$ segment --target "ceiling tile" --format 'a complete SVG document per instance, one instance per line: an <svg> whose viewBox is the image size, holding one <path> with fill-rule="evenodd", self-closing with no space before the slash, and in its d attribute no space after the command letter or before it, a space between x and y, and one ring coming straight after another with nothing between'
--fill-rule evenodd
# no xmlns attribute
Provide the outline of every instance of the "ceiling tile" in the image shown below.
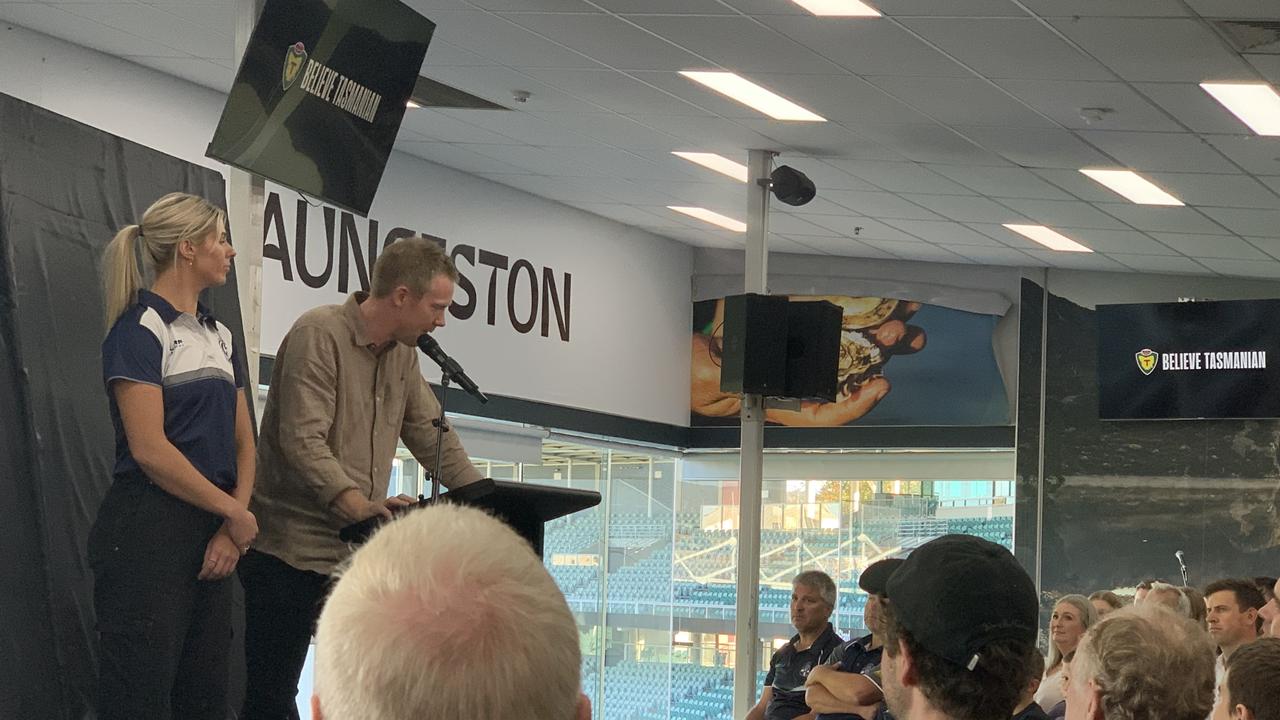
<svg viewBox="0 0 1280 720"><path fill-rule="evenodd" d="M1050 266L1065 269L1122 272L1128 270L1125 266L1098 253L1060 252L1049 250L1026 250L1029 254L1045 262Z"/></svg>
<svg viewBox="0 0 1280 720"><path fill-rule="evenodd" d="M1280 238L1273 234L1262 237L1248 237L1242 238L1248 243L1272 258L1280 259Z"/></svg>
<svg viewBox="0 0 1280 720"><path fill-rule="evenodd" d="M1126 229L1124 224L1087 203L1075 201L1055 201L1012 198L1002 199L1002 203L1039 223L1061 230L1065 228L1091 228L1121 230Z"/></svg>
<svg viewBox="0 0 1280 720"><path fill-rule="evenodd" d="M1266 236L1280 233L1280 210L1261 210L1234 208L1211 208L1201 208L1201 212L1216 220L1230 230L1240 235L1259 236Z"/></svg>
<svg viewBox="0 0 1280 720"><path fill-rule="evenodd" d="M1201 234L1230 234L1224 228L1202 214L1199 210L1188 207L1170 207L1129 204L1115 204L1095 203L1095 207L1121 220L1132 228L1146 232L1163 232Z"/></svg>
<svg viewBox="0 0 1280 720"><path fill-rule="evenodd" d="M1081 131L1079 136L1115 158L1122 165L1141 171L1206 172L1230 173L1236 171L1235 167L1211 146L1195 135L1184 133L1173 134L1129 132Z"/></svg>
<svg viewBox="0 0 1280 720"><path fill-rule="evenodd" d="M1138 255L1116 254L1107 254L1112 259L1138 272L1211 275L1211 271L1194 260L1186 257L1173 256Z"/></svg>
<svg viewBox="0 0 1280 720"><path fill-rule="evenodd" d="M1078 199L1090 202L1114 202L1117 198L1116 194L1102 185L1084 175L1077 169L1035 169L1034 174Z"/></svg>
<svg viewBox="0 0 1280 720"><path fill-rule="evenodd" d="M1006 0L948 0L944 3L940 3L935 0L870 0L875 7L886 15L892 17L937 16L1011 17L1024 15L1016 6Z"/></svg>
<svg viewBox="0 0 1280 720"><path fill-rule="evenodd" d="M965 136L987 149L997 153L1014 164L1029 168L1069 168L1074 170L1082 167L1108 163L1108 158L1066 130L1039 130L964 126L955 128Z"/></svg>
<svg viewBox="0 0 1280 720"><path fill-rule="evenodd" d="M1054 124L981 78L912 78L893 76L875 76L867 79L878 87L936 120L946 124L1043 129L1052 128Z"/></svg>
<svg viewBox="0 0 1280 720"><path fill-rule="evenodd" d="M1107 69L1073 47L1033 17L1018 19L912 19L902 21L905 25L951 56L988 78L1018 78L1048 80L1110 80L1113 76Z"/></svg>
<svg viewBox="0 0 1280 720"><path fill-rule="evenodd" d="M917 164L851 160L836 158L828 158L827 162L844 171L852 174L871 183L879 188L887 191L944 194L973 194L965 188L944 178Z"/></svg>
<svg viewBox="0 0 1280 720"><path fill-rule="evenodd" d="M838 256L887 259L895 259L896 256L883 250L878 249L859 241L845 237L807 236L794 235L789 238L816 251Z"/></svg>
<svg viewBox="0 0 1280 720"><path fill-rule="evenodd" d="M1190 234L1173 233L1152 233L1153 236L1164 244L1189 257L1202 257L1228 259L1255 260L1269 259L1267 255L1246 241L1236 236Z"/></svg>
<svg viewBox="0 0 1280 720"><path fill-rule="evenodd" d="M684 50L680 47L615 16L604 14L526 14L510 13L501 17L552 41L570 47L603 65L620 70L654 70L673 71L706 64L705 59ZM712 22L728 22L729 18L714 18ZM688 22L693 18L681 18L677 22Z"/></svg>
<svg viewBox="0 0 1280 720"><path fill-rule="evenodd" d="M673 149L684 149L681 140L669 134L649 128L629 117L610 113L546 113L530 112L529 115L568 131L620 148L640 150L654 150L669 151Z"/></svg>
<svg viewBox="0 0 1280 720"><path fill-rule="evenodd" d="M145 37L140 34L107 27L94 20L56 6L30 2L0 3L0 19L39 32L112 55L123 56L190 57L187 53L157 40Z"/></svg>
<svg viewBox="0 0 1280 720"><path fill-rule="evenodd" d="M922 207L891 193L876 191L851 191L835 190L825 191L820 188L819 195L838 205L865 216L880 218L892 218L930 220L944 220L944 218Z"/></svg>
<svg viewBox="0 0 1280 720"><path fill-rule="evenodd" d="M1129 230L1113 230L1090 228L1070 228L1062 231L1068 236L1095 251L1109 255L1113 253L1149 255L1176 255L1175 251L1163 244L1140 232Z"/></svg>
<svg viewBox="0 0 1280 720"><path fill-rule="evenodd" d="M205 59L187 57L181 58L145 56L141 57L131 56L124 56L124 59L197 84L227 94L234 83L236 70Z"/></svg>
<svg viewBox="0 0 1280 720"><path fill-rule="evenodd" d="M857 123L854 129L861 136L899 153L911 161L954 165L977 166L999 166L1009 164L998 155L975 144L947 127L936 124L921 125L917 124L879 124Z"/></svg>
<svg viewBox="0 0 1280 720"><path fill-rule="evenodd" d="M1035 267L1048 265L1045 261L1013 248L973 246L953 246L950 250L965 257L970 260L977 263L992 265L1024 267Z"/></svg>
<svg viewBox="0 0 1280 720"><path fill-rule="evenodd" d="M630 20L679 47L696 48L700 59L688 62L678 50L681 66L661 68L671 70L716 65L742 73L762 73L777 72L779 68L787 68L795 72L822 74L839 72L839 67L803 45L746 17L633 16ZM575 37L574 44L582 44Z"/></svg>
<svg viewBox="0 0 1280 720"><path fill-rule="evenodd" d="M768 242L768 249L771 253L776 252L798 254L808 254L825 255L829 253L801 242L797 239L784 235L771 233Z"/></svg>
<svg viewBox="0 0 1280 720"><path fill-rule="evenodd" d="M1187 4L1196 12L1207 18L1234 18L1247 19L1270 18L1276 17L1276 7L1272 0L1187 0Z"/></svg>
<svg viewBox="0 0 1280 720"><path fill-rule="evenodd" d="M965 222L1001 223L1008 222L1025 222L1026 218L1019 213L986 198L951 195L928 195L903 193L901 198L913 202L954 221Z"/></svg>
<svg viewBox="0 0 1280 720"><path fill-rule="evenodd" d="M1245 136L1215 136L1206 136L1207 141L1241 168L1250 173L1261 175L1280 175L1280 138L1275 137Z"/></svg>
<svg viewBox="0 0 1280 720"><path fill-rule="evenodd" d="M790 164L806 174L816 185L819 199L826 198L834 190L876 191L876 187L817 158L793 156L782 156L776 161L785 164ZM745 164L746 152L740 159Z"/></svg>
<svg viewBox="0 0 1280 720"><path fill-rule="evenodd" d="M1251 134L1251 130L1195 83L1134 83L1134 89L1158 105L1175 118L1178 123L1186 128L1198 133L1239 134Z"/></svg>
<svg viewBox="0 0 1280 720"><path fill-rule="evenodd" d="M408 153L461 171L479 175L497 174L512 175L525 175L530 174L523 169L453 144L437 142L412 142L410 143L397 143L397 148Z"/></svg>
<svg viewBox="0 0 1280 720"><path fill-rule="evenodd" d="M884 222L922 240L943 245L966 245L999 246L1000 244L993 239L956 222L891 219Z"/></svg>
<svg viewBox="0 0 1280 720"><path fill-rule="evenodd" d="M989 197L1002 198L1027 198L1057 200L1069 200L1074 199L1061 190L1049 184L1030 171L1021 168L1005 167L984 167L937 165L929 164L929 169L961 184L973 191Z"/></svg>
<svg viewBox="0 0 1280 720"><path fill-rule="evenodd" d="M858 20L843 21L809 16L779 16L759 16L759 21L858 75L893 75L939 77L972 77L970 72L900 27L892 23ZM884 3L876 3L883 12Z"/></svg>
<svg viewBox="0 0 1280 720"><path fill-rule="evenodd" d="M644 112L627 115L633 120L657 131L668 133L682 140L683 149L719 153L742 161L747 148L768 148L772 141L746 127L737 121L705 115L701 116L676 116Z"/></svg>
<svg viewBox="0 0 1280 720"><path fill-rule="evenodd" d="M868 240L867 244L890 253L900 258L907 260L964 264L968 264L972 261L960 255L943 248L925 243L915 243Z"/></svg>
<svg viewBox="0 0 1280 720"><path fill-rule="evenodd" d="M440 142L481 144L485 143L502 144L514 144L514 140L506 135L488 130L464 119L466 115L459 114L457 117L428 108L421 108L406 112L401 127L401 134L408 130L428 140Z"/></svg>
<svg viewBox="0 0 1280 720"><path fill-rule="evenodd" d="M851 75L786 74L757 73L750 76L752 80L780 94L829 120L850 122L856 127L864 123L932 123L929 118L904 104L865 80ZM778 123L789 125L809 125L814 123Z"/></svg>
<svg viewBox="0 0 1280 720"><path fill-rule="evenodd" d="M599 203L579 202L574 205L579 208L624 224L640 227L657 228L684 227L684 224L677 220L670 211L663 208L648 209L620 203Z"/></svg>
<svg viewBox="0 0 1280 720"><path fill-rule="evenodd" d="M869 154L883 153L882 148L858 135L845 126L835 123L779 122L763 118L745 118L737 121L742 125L774 141L768 147L786 154L823 157L844 154L844 148L858 146Z"/></svg>
<svg viewBox="0 0 1280 720"><path fill-rule="evenodd" d="M1268 55L1250 54L1245 56L1248 61L1260 72L1265 79L1273 83L1280 83L1280 55Z"/></svg>
<svg viewBox="0 0 1280 720"><path fill-rule="evenodd" d="M457 144L456 147L489 157L536 175L557 177L557 183L567 178L592 178L613 175L607 171L579 161L575 153L571 153L561 148L545 148L528 145Z"/></svg>
<svg viewBox="0 0 1280 720"><path fill-rule="evenodd" d="M623 114L640 113L659 113L671 115L708 115L705 111L689 100L674 96L665 90L653 87L637 77L609 70L539 69L527 69L526 74L546 85L579 99L592 103L595 111L605 110Z"/></svg>
<svg viewBox="0 0 1280 720"><path fill-rule="evenodd" d="M840 233L796 216L784 211L775 211L770 213L769 220L769 233L778 233L784 235L805 235L839 237Z"/></svg>
<svg viewBox="0 0 1280 720"><path fill-rule="evenodd" d="M1021 0L1022 4L1041 17L1060 17L1064 18L1117 16L1130 17L1178 17L1188 15L1187 11L1178 3L1161 0L1108 0L1102 3L1095 0Z"/></svg>
<svg viewBox="0 0 1280 720"><path fill-rule="evenodd" d="M106 28L111 28L134 35L144 35L190 56L232 62L235 47L233 25L202 26L192 20L169 11L157 12L157 8L140 3L128 2L77 2L56 4L58 8L101 24ZM223 17L234 24L234 14ZM148 53L134 52L128 54L143 55Z"/></svg>
<svg viewBox="0 0 1280 720"><path fill-rule="evenodd" d="M1211 78L1222 79L1248 77L1249 67L1219 39L1205 22L1196 19L1096 18L1055 18L1051 23L1096 58L1129 81L1198 82Z"/></svg>
<svg viewBox="0 0 1280 720"><path fill-rule="evenodd" d="M463 11L435 11L430 16L437 25L434 38L489 59L494 63L522 69L531 68L601 68L601 64L583 54L569 49L560 44L542 37L499 16L484 12L467 10Z"/></svg>
<svg viewBox="0 0 1280 720"><path fill-rule="evenodd" d="M1218 273L1229 276L1267 278L1280 278L1280 261L1265 262L1255 261L1216 259L1202 259L1198 261Z"/></svg>
<svg viewBox="0 0 1280 720"><path fill-rule="evenodd" d="M425 63L421 73L430 78L507 107L517 107L525 111L572 113L585 112L601 112L603 108L539 81L524 72L505 67L491 66L463 66L433 67ZM513 98L513 90L528 92L531 96L523 103L516 103ZM474 111L478 113L496 111Z"/></svg>
<svg viewBox="0 0 1280 720"><path fill-rule="evenodd" d="M1280 195L1250 176L1243 175L1193 174L1173 173L1146 173L1147 178L1189 205L1280 210Z"/></svg>
<svg viewBox="0 0 1280 720"><path fill-rule="evenodd" d="M585 147L597 145L596 141L562 127L553 121L548 121L520 112L492 111L461 109L436 109L437 113L510 138L516 143L538 146Z"/></svg>
<svg viewBox="0 0 1280 720"><path fill-rule="evenodd" d="M809 222L832 231L838 236L866 240L882 240L908 242L919 242L919 238L870 218L854 215L833 216L829 215L806 215L805 219Z"/></svg>
<svg viewBox="0 0 1280 720"><path fill-rule="evenodd" d="M613 12L625 14L672 14L737 15L736 11L718 0L592 0L593 4Z"/></svg>
<svg viewBox="0 0 1280 720"><path fill-rule="evenodd" d="M1036 109L1068 128L1081 129L1130 130L1176 132L1185 130L1161 110L1122 82L1045 81L1035 80L998 80L999 85ZM1085 109L1105 109L1112 112L1087 113Z"/></svg>

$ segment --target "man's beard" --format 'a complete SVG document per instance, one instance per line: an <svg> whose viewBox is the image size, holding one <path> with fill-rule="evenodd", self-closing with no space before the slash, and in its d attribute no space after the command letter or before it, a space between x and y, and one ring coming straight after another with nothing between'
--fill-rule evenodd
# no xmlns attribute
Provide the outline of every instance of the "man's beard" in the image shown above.
<svg viewBox="0 0 1280 720"><path fill-rule="evenodd" d="M885 667L882 676L883 690L886 704L890 712L896 720L910 720L910 692L898 682L896 667Z"/></svg>

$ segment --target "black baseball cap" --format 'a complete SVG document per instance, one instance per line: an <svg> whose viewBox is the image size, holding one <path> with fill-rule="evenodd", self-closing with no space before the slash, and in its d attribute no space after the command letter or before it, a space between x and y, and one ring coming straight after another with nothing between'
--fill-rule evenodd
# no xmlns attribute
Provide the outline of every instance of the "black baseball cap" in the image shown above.
<svg viewBox="0 0 1280 720"><path fill-rule="evenodd" d="M886 585L890 577L905 560L898 558L889 558L880 560L868 566L859 576L858 584L861 589L868 593L883 596L887 595Z"/></svg>
<svg viewBox="0 0 1280 720"><path fill-rule="evenodd" d="M1038 598L1033 582L1007 549L995 543L969 535L953 534L936 538L913 551L887 581L886 592L898 620L914 639L930 652L971 670L981 662L983 651L991 642L1013 640L1032 648L1036 639L1039 613Z"/></svg>

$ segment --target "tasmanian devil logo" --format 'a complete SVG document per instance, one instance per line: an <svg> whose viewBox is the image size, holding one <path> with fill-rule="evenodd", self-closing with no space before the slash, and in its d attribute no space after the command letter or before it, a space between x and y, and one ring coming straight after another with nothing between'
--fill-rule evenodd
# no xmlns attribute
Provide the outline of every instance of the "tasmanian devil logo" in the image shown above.
<svg viewBox="0 0 1280 720"><path fill-rule="evenodd" d="M1145 375L1149 375L1155 370L1159 356L1159 354L1149 349L1145 348L1135 354L1135 360L1140 371Z"/></svg>
<svg viewBox="0 0 1280 720"><path fill-rule="evenodd" d="M308 55L302 42L296 42L287 50L282 73L282 86L285 90L289 89L299 75L301 70L307 61Z"/></svg>

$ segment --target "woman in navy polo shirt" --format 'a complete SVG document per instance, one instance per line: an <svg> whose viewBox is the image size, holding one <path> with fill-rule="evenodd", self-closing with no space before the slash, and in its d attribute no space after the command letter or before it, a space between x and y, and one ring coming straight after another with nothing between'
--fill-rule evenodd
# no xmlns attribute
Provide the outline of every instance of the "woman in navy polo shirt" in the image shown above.
<svg viewBox="0 0 1280 720"><path fill-rule="evenodd" d="M225 213L199 197L171 192L146 209L141 225L126 226L110 242L104 257L108 334L102 346L104 371L116 441L113 482L99 510L89 541L89 561L94 572L100 672L98 718L222 720L226 715L231 629L231 572L258 532L256 520L247 509L254 478L254 443L240 365L230 332L197 301L202 290L225 283L235 252L227 241ZM142 288L139 255L155 277L150 289Z"/></svg>

